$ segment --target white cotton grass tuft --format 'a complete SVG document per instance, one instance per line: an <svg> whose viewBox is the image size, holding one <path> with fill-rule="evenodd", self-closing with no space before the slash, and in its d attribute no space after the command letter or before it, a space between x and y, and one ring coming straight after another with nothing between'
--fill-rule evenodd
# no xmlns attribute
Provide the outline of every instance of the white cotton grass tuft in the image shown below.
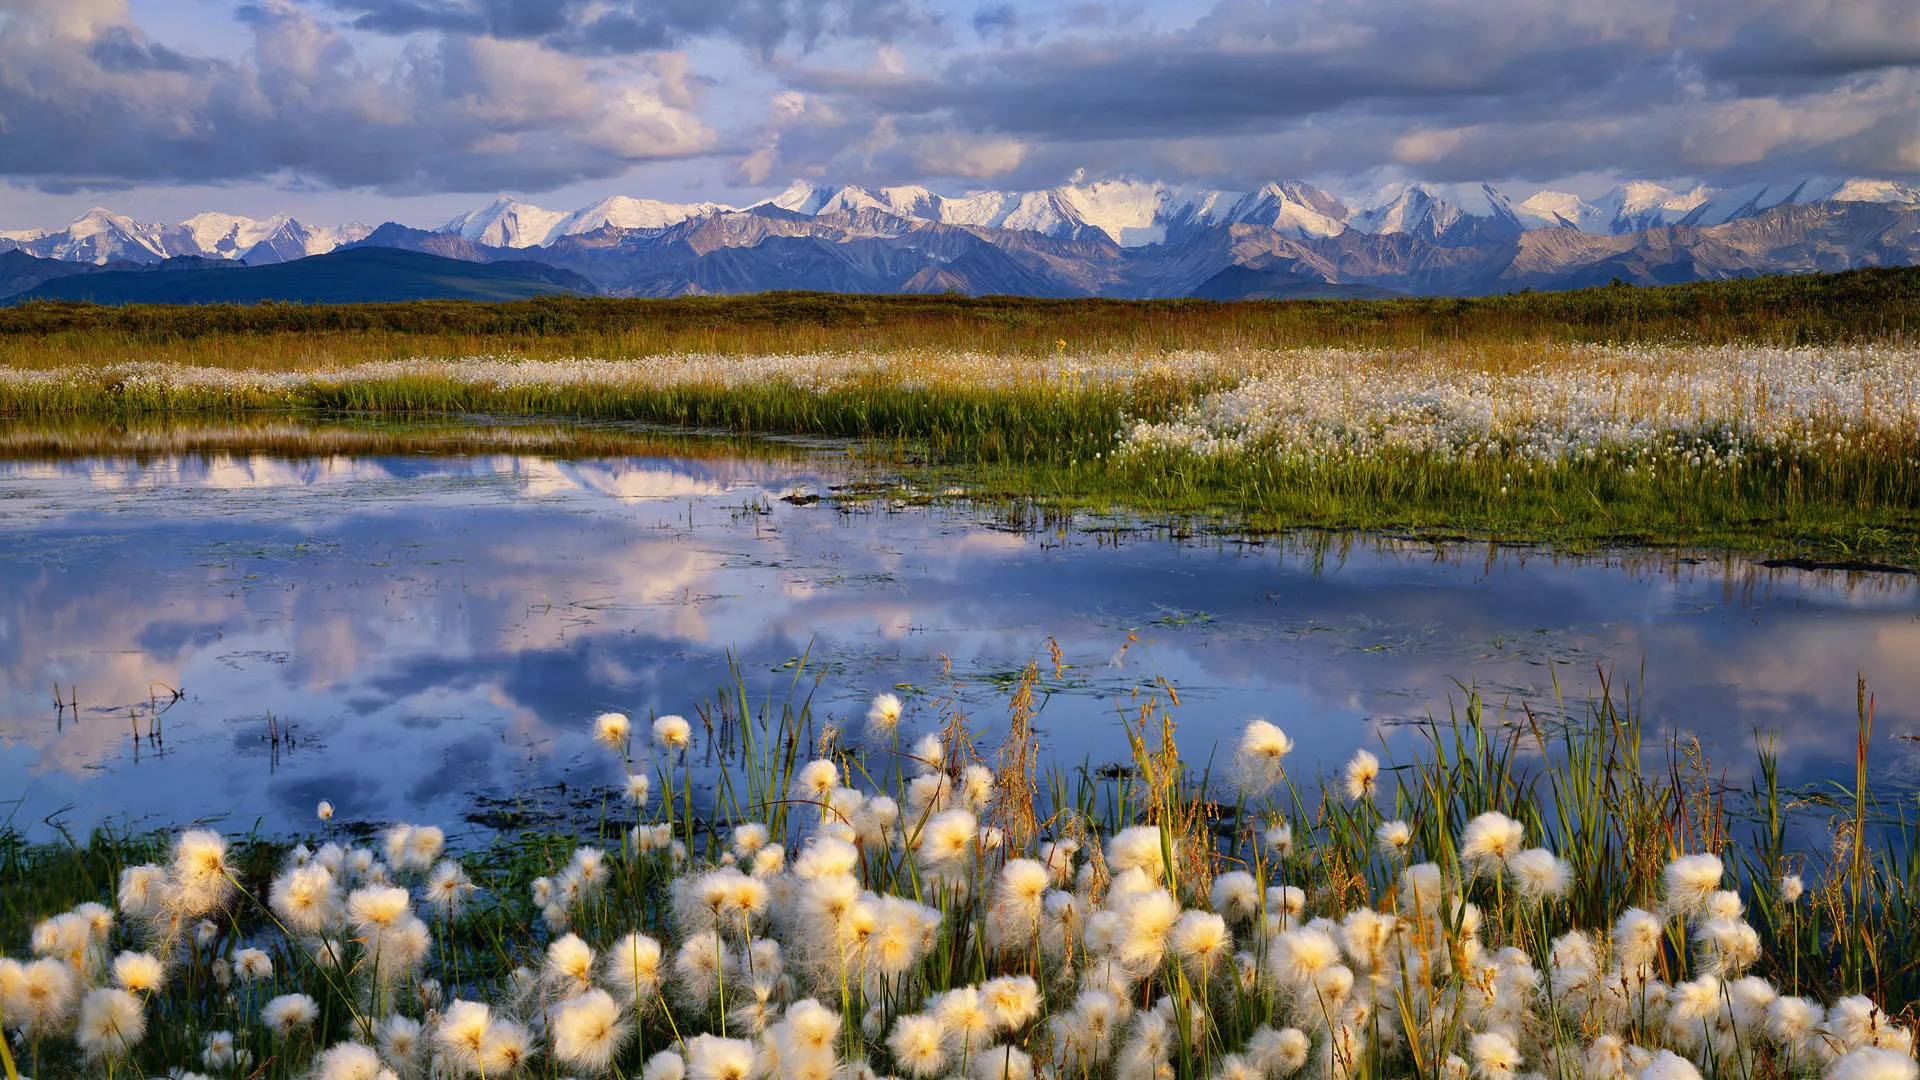
<svg viewBox="0 0 1920 1080"><path fill-rule="evenodd" d="M116 902L123 915L130 917L148 917L159 913L168 880L168 873L165 868L150 864L129 866L120 873Z"/></svg>
<svg viewBox="0 0 1920 1080"><path fill-rule="evenodd" d="M593 739L602 746L612 751L625 755L628 749L632 725L628 716L618 712L604 712L595 717L592 723L593 729Z"/></svg>
<svg viewBox="0 0 1920 1080"><path fill-rule="evenodd" d="M692 1037L687 1044L687 1080L746 1080L753 1075L756 1054L753 1043L747 1041L703 1034Z"/></svg>
<svg viewBox="0 0 1920 1080"><path fill-rule="evenodd" d="M375 1050L361 1043L343 1042L330 1047L319 1055L314 1074L317 1080L374 1080L381 1076L384 1066Z"/></svg>
<svg viewBox="0 0 1920 1080"><path fill-rule="evenodd" d="M169 894L172 906L179 915L186 917L198 916L223 907L236 891L227 860L227 843L216 831L200 829L185 831L175 843L172 870L173 887Z"/></svg>
<svg viewBox="0 0 1920 1080"><path fill-rule="evenodd" d="M477 890L461 864L450 859L437 864L422 887L422 900L438 919L450 921L459 917L468 901Z"/></svg>
<svg viewBox="0 0 1920 1080"><path fill-rule="evenodd" d="M374 934L393 927L411 911L411 899L406 889L392 886L365 886L349 894L346 910L349 921L364 934Z"/></svg>
<svg viewBox="0 0 1920 1080"><path fill-rule="evenodd" d="M593 989L564 1000L552 1017L553 1054L560 1062L590 1074L603 1072L628 1041L631 1031L621 1008L605 990Z"/></svg>
<svg viewBox="0 0 1920 1080"><path fill-rule="evenodd" d="M1787 905L1795 905L1805 892L1804 885L1800 876L1796 874L1785 874L1778 881L1778 895L1781 902Z"/></svg>
<svg viewBox="0 0 1920 1080"><path fill-rule="evenodd" d="M1268 958L1269 967L1276 980L1283 986L1298 988L1312 985L1315 977L1339 962L1340 950L1331 935L1320 929L1304 927L1283 932L1275 941Z"/></svg>
<svg viewBox="0 0 1920 1080"><path fill-rule="evenodd" d="M943 1026L935 1016L923 1014L911 1014L898 1017L886 1042L896 1062L905 1073L916 1080L927 1080L940 1074L947 1063Z"/></svg>
<svg viewBox="0 0 1920 1080"><path fill-rule="evenodd" d="M281 1038L286 1038L312 1025L319 1016L318 1006L314 999L304 993L291 993L272 998L261 1010L261 1021L272 1033Z"/></svg>
<svg viewBox="0 0 1920 1080"><path fill-rule="evenodd" d="M1507 871L1521 900L1538 903L1563 897L1572 885L1572 869L1570 864L1546 848L1532 848L1515 853L1507 859Z"/></svg>
<svg viewBox="0 0 1920 1080"><path fill-rule="evenodd" d="M1407 822L1395 819L1380 823L1375 830L1376 842L1381 853L1391 858L1397 858L1406 853L1411 844L1413 836L1411 827Z"/></svg>
<svg viewBox="0 0 1920 1080"><path fill-rule="evenodd" d="M672 1051L661 1051L648 1058L643 1067L641 1080L684 1080L687 1069L686 1059L679 1054Z"/></svg>
<svg viewBox="0 0 1920 1080"><path fill-rule="evenodd" d="M416 1075L427 1047L426 1033L421 1021L396 1013L383 1020L377 1030L378 1049L383 1059L399 1074L409 1076Z"/></svg>
<svg viewBox="0 0 1920 1080"><path fill-rule="evenodd" d="M896 733L905 708L900 697L890 692L881 692L872 699L866 715L868 730L874 737L884 740L891 739Z"/></svg>
<svg viewBox="0 0 1920 1080"><path fill-rule="evenodd" d="M1283 858L1291 856L1294 844L1293 830L1290 823L1280 819L1269 824L1262 832L1262 841L1271 854Z"/></svg>
<svg viewBox="0 0 1920 1080"><path fill-rule="evenodd" d="M119 988L137 994L154 994L165 986L165 963L151 953L124 951L115 958L113 965L113 979Z"/></svg>
<svg viewBox="0 0 1920 1080"><path fill-rule="evenodd" d="M1654 1055L1652 1061L1639 1071L1638 1080L1701 1080L1701 1073L1692 1062L1664 1048Z"/></svg>
<svg viewBox="0 0 1920 1080"><path fill-rule="evenodd" d="M257 948L243 948L236 951L233 956L233 971L244 982L252 982L272 977L274 968L270 956L265 952Z"/></svg>
<svg viewBox="0 0 1920 1080"><path fill-rule="evenodd" d="M1360 749L1350 758L1343 771L1343 789L1349 801L1371 801L1375 795L1381 764L1376 755L1364 749Z"/></svg>
<svg viewBox="0 0 1920 1080"><path fill-rule="evenodd" d="M576 934L568 933L550 943L541 975L546 984L563 997L586 992L591 988L596 956L592 948Z"/></svg>
<svg viewBox="0 0 1920 1080"><path fill-rule="evenodd" d="M1668 863L1663 872L1666 895L1666 908L1670 915L1689 917L1702 911L1712 894L1719 890L1724 874L1724 866L1719 857L1712 854L1697 854L1676 858Z"/></svg>
<svg viewBox="0 0 1920 1080"><path fill-rule="evenodd" d="M1476 874L1496 872L1503 867L1506 860L1520 851L1524 842L1525 830L1521 823L1497 811L1488 811L1470 820L1463 831L1459 846L1460 859Z"/></svg>
<svg viewBox="0 0 1920 1080"><path fill-rule="evenodd" d="M272 880L269 890L269 905L287 929L297 934L317 935L335 927L342 915L342 901L334 874L326 865L317 861L289 869Z"/></svg>
<svg viewBox="0 0 1920 1080"><path fill-rule="evenodd" d="M805 801L824 802L839 785L840 773L838 765L831 760L819 759L807 763L796 772L792 785L794 797Z"/></svg>
<svg viewBox="0 0 1920 1080"><path fill-rule="evenodd" d="M1231 923L1238 924L1250 921L1259 913L1261 894L1258 884L1252 875L1245 871L1229 871L1216 876L1209 894L1210 907Z"/></svg>
<svg viewBox="0 0 1920 1080"><path fill-rule="evenodd" d="M1294 747L1292 740L1277 726L1262 718L1254 718L1242 730L1234 761L1233 780L1238 790L1249 799L1262 797L1286 779L1284 760Z"/></svg>
<svg viewBox="0 0 1920 1080"><path fill-rule="evenodd" d="M686 750L691 744L691 726L682 716L668 714L658 717L653 721L652 730L654 741L664 748L675 751Z"/></svg>
<svg viewBox="0 0 1920 1080"><path fill-rule="evenodd" d="M1470 1055L1472 1060L1473 1075L1483 1080L1511 1080L1523 1062L1519 1051L1508 1037L1502 1033L1489 1031L1473 1035L1469 1042Z"/></svg>
<svg viewBox="0 0 1920 1080"><path fill-rule="evenodd" d="M627 776L623 793L628 802L637 808L644 809L649 805L651 793L651 779L644 773L632 773Z"/></svg>
<svg viewBox="0 0 1920 1080"><path fill-rule="evenodd" d="M1920 1077L1920 1068L1911 1053L1879 1047L1861 1047L1847 1052L1826 1072L1826 1080L1915 1080Z"/></svg>
<svg viewBox="0 0 1920 1080"><path fill-rule="evenodd" d="M146 1033L146 1019L143 1005L135 995L123 989L103 988L89 991L81 1002L74 1037L76 1043L89 1058L95 1060L123 1056L142 1041Z"/></svg>
<svg viewBox="0 0 1920 1080"><path fill-rule="evenodd" d="M1301 1030L1289 1027L1277 1030L1264 1026L1255 1030L1248 1043L1246 1054L1248 1060L1263 1076L1280 1080L1299 1072L1307 1063L1311 1048L1310 1038Z"/></svg>

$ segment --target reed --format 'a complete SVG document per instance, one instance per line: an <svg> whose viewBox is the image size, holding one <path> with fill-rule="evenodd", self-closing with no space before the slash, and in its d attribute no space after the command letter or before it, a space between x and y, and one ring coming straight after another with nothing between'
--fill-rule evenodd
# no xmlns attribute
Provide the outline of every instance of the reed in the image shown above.
<svg viewBox="0 0 1920 1080"><path fill-rule="evenodd" d="M1142 685L1126 718L1128 753L1107 766L1042 764L1031 749L1033 710L1065 672L1056 658L1030 664L1011 685L1008 723L983 726L937 685L904 704L883 697L863 728L814 710L820 674L752 695L737 673L686 721L598 716L593 731L621 772L594 826L502 834L452 851L438 828L347 829L326 808L309 838L98 833L85 843L37 844L0 832L0 939L40 959L0 964L0 1004L22 1075L414 1076L1049 1077L1674 1076L1910 1076L1920 965L1900 944L1920 938L1913 898L1920 825L1870 789L1864 766L1848 791L1787 799L1767 754L1751 789L1727 790L1693 745L1647 748L1640 719L1603 690L1584 706L1508 715L1469 692L1456 711L1426 724L1403 761L1359 753L1339 771L1294 761L1287 736L1261 721L1201 762L1182 751L1175 687ZM1861 689L1862 761L1874 754L1871 696ZM1831 847L1791 840L1798 831L1831 832ZM140 950L165 966L158 976L125 957Z"/></svg>

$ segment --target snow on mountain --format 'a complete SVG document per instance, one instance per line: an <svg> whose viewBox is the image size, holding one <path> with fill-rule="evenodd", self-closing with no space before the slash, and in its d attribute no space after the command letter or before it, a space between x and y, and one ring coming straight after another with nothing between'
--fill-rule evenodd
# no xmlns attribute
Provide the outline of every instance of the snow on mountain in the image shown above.
<svg viewBox="0 0 1920 1080"><path fill-rule="evenodd" d="M1423 224L1431 223L1437 230L1457 221L1464 213L1461 209L1439 199L1423 185L1396 184L1380 189L1364 208L1350 218L1348 224L1358 231L1371 234L1386 235L1417 232Z"/></svg>
<svg viewBox="0 0 1920 1080"><path fill-rule="evenodd" d="M562 237L589 233L608 226L625 229L659 229L675 225L690 219L732 210L730 206L712 202L678 204L620 196L614 196L562 217L550 231L546 242L550 243Z"/></svg>
<svg viewBox="0 0 1920 1080"><path fill-rule="evenodd" d="M1782 203L1880 203L1920 206L1920 186L1894 180L1814 177L1725 188L1698 186L1683 191L1642 180L1627 181L1596 197L1551 190L1532 191L1522 201L1489 185L1397 183L1340 197L1300 180L1277 181L1245 193L1124 179L1079 183L1037 191L976 191L950 197L916 185L868 189L797 182L759 205L807 215L874 211L943 224L1030 231L1061 239L1103 235L1125 248L1179 242L1196 231L1228 225L1263 226L1300 241L1337 236L1349 229L1375 235L1409 234L1449 246L1504 242L1526 230L1569 227L1591 234L1619 236L1672 225L1713 226L1754 216ZM17 249L42 257L99 264L117 260L147 263L188 255L269 263L327 252L372 233L366 224L312 227L281 213L262 220L208 210L175 225L151 224L95 207L60 229L28 228L0 231L0 250ZM605 228L664 229L695 219L738 212L720 202L672 203L618 195L572 212L550 210L505 196L456 218L438 230L484 246L527 249Z"/></svg>
<svg viewBox="0 0 1920 1080"><path fill-rule="evenodd" d="M341 246L366 238L374 230L363 223L350 223L337 227L315 227L305 225L297 220L281 215L272 220L278 222L278 226L258 239L238 255L247 265L261 265L288 261L308 256L328 253Z"/></svg>
<svg viewBox="0 0 1920 1080"><path fill-rule="evenodd" d="M1355 213L1334 196L1301 180L1270 183L1237 199L1225 214L1225 219L1236 223L1264 225L1299 239L1334 236L1346 230Z"/></svg>
<svg viewBox="0 0 1920 1080"><path fill-rule="evenodd" d="M1823 197L1823 201L1842 202L1861 202L1907 204L1920 204L1920 187L1893 181L1862 179L1850 179L1841 182Z"/></svg>
<svg viewBox="0 0 1920 1080"><path fill-rule="evenodd" d="M238 259L248 250L277 233L284 231L291 219L288 215L278 214L263 221L240 216L209 211L198 214L165 231L164 238L168 250L173 253Z"/></svg>
<svg viewBox="0 0 1920 1080"><path fill-rule="evenodd" d="M21 249L38 257L101 264L116 260L125 260L146 263L159 261L169 256L163 237L165 226L141 222L99 207L94 207L58 231L26 230L0 236L0 247Z"/></svg>
<svg viewBox="0 0 1920 1080"><path fill-rule="evenodd" d="M1511 208L1526 228L1572 227L1587 232L1606 232L1600 209L1571 193L1544 190L1535 193ZM1602 227L1596 227L1596 222L1600 222Z"/></svg>
<svg viewBox="0 0 1920 1080"><path fill-rule="evenodd" d="M1713 204L1720 193L1700 185L1683 193L1647 181L1632 181L1614 187L1593 202L1594 213L1582 231L1617 235L1680 224L1716 224L1724 222L1731 215L1725 210L1715 214ZM1711 215L1712 221L1700 220Z"/></svg>
<svg viewBox="0 0 1920 1080"><path fill-rule="evenodd" d="M245 260L258 254L268 262L329 252L341 244L362 238L372 230L358 222L336 227L309 227L283 214L264 220L213 212L203 213L173 225L146 223L96 207L59 230L18 230L0 233L0 249L17 248L39 257L98 264L116 261L151 263L182 256Z"/></svg>
<svg viewBox="0 0 1920 1080"><path fill-rule="evenodd" d="M497 247L522 248L544 245L557 225L568 216L565 212L554 211L518 201L503 193L489 206L457 216L437 231L457 234L471 242Z"/></svg>
<svg viewBox="0 0 1920 1080"><path fill-rule="evenodd" d="M1161 185L1128 180L1110 180L1081 185L1070 185L1057 190L1080 221L1101 231L1118 244L1129 247L1161 242L1166 238L1168 209L1186 204L1181 192Z"/></svg>

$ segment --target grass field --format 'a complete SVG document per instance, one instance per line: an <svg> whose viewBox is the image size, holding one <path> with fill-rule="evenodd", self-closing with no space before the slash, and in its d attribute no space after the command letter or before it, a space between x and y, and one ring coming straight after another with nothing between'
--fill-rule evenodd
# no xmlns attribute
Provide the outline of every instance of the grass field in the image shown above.
<svg viewBox="0 0 1920 1080"><path fill-rule="evenodd" d="M521 303L155 308L30 304L0 311L0 416L28 421L343 410L406 417L450 413L651 421L742 433L818 435L856 440L867 463L988 498L1064 508L1131 509L1235 529L1361 528L1585 546L1648 543L1920 567L1920 269L1469 299L1234 304L806 295L631 301L562 298Z"/></svg>
<svg viewBox="0 0 1920 1080"><path fill-rule="evenodd" d="M815 727L806 699L752 705L743 686L708 704L716 729L598 717L595 735L626 774L588 830L533 829L450 851L440 830L399 824L379 835L318 821L306 847L285 838L103 833L73 845L32 844L0 831L0 954L0 1008L23 1076L205 1075L270 1078L631 1076L715 1080L912 1077L1270 1080L1538 1075L1557 1078L1878 1076L1912 1050L1920 964L1904 945L1919 936L1920 826L1867 787L1872 701L1862 690L1859 777L1820 796L1779 791L1765 741L1755 788L1728 792L1696 743L1644 747L1638 719L1602 700L1570 721L1492 714L1471 698L1461 716L1431 724L1406 760L1300 763L1283 732L1256 721L1232 748L1179 747L1171 699L1143 691L1126 769L1072 769L1036 762L1030 721L1055 671L1033 663L1013 688L998 747L936 695L906 705L879 697L864 727ZM693 797L693 755L717 759L719 773ZM1692 1072L1645 1072L1663 1052L1691 1062Z"/></svg>
<svg viewBox="0 0 1920 1080"><path fill-rule="evenodd" d="M790 293L668 300L624 300L555 297L515 303L418 302L405 304L124 307L42 302L0 309L0 365L42 367L141 359L270 369L422 356L511 354L541 358L588 356L609 358L684 353L739 355L915 350L1043 356L1063 350L1074 353L1308 347L1423 347L1445 342L1756 343L1784 345L1913 340L1920 331L1920 268L1889 268L1835 274L1756 278L1657 288L1615 288L1460 299L1262 302L1050 300L1011 297L871 296Z"/></svg>

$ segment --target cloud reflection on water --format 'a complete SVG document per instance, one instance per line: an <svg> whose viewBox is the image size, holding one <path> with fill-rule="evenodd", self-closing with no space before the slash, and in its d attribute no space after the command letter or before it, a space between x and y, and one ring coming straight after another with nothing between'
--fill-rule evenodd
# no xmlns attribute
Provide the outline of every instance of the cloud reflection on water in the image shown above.
<svg viewBox="0 0 1920 1080"><path fill-rule="evenodd" d="M968 686L969 713L990 726L1005 714L987 676L1018 666L1056 636L1085 685L1050 699L1039 719L1048 752L1072 761L1120 756L1116 700L1158 673L1182 690L1181 739L1193 755L1256 712L1282 723L1301 743L1300 763L1332 766L1355 744L1409 739L1400 721L1447 712L1467 681L1489 698L1549 704L1554 672L1572 700L1597 690L1596 668L1644 689L1650 735L1698 730L1733 780L1747 774L1753 731L1778 731L1792 781L1851 772L1855 670L1881 695L1874 767L1885 778L1912 783L1916 746L1893 736L1920 733L1920 622L1913 580L1764 571L1743 563L1668 564L1363 541L1317 550L1303 541L1265 546L1013 532L975 520L964 509L885 512L785 505L779 493L823 481L803 463L735 459L570 461L518 456L290 460L212 454L136 463L101 459L0 464L0 789L25 791L16 819L33 822L63 807L75 826L117 816L164 824L204 815L299 823L322 796L354 816L452 819L477 795L505 796L532 784L605 780L608 764L586 746L585 720L603 708L688 713L721 682L732 649L757 694L781 694L793 676L777 666L804 652L832 665L820 698L837 715L898 680L927 685L945 654ZM165 684L188 692L163 718L168 753L135 757L126 719ZM55 717L53 683L79 691L82 718ZM277 759L263 738L269 713L296 733ZM1132 630L1141 638L1117 669L1106 665Z"/></svg>

